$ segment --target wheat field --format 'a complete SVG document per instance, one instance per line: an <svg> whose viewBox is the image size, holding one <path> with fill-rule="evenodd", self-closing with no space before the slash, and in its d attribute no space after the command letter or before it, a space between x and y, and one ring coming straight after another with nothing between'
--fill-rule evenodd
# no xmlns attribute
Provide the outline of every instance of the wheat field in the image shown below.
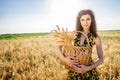
<svg viewBox="0 0 120 80"><path fill-rule="evenodd" d="M0 80L65 80L65 79L67 75L67 71L68 71L61 62L61 61L57 53L55 48L56 44L52 36L48 34L49 35L43 36L34 37L26 38L15 39L5 40L6 39L0 40ZM99 71L100 80L120 80L120 39L120 31L112 31L114 32L109 31L107 32L99 32L100 37L101 36L104 54L105 59L104 60L103 64L97 67L98 73ZM92 55L94 60L98 59L97 58L97 56L95 47L94 45Z"/></svg>

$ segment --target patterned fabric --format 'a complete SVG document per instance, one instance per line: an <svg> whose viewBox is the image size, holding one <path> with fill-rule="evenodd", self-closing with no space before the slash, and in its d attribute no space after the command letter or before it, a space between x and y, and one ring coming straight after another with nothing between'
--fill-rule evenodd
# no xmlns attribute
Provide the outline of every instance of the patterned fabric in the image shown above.
<svg viewBox="0 0 120 80"><path fill-rule="evenodd" d="M99 80L98 73L96 69L95 68L93 69L92 70L82 74L80 73L75 72L70 70L69 72L68 70L68 75L67 80ZM88 36L89 43L92 48L95 43L93 40L93 36L92 33L90 33L86 36ZM80 38L76 37L74 41L74 45L76 46L80 46ZM84 44L81 46L87 46L88 44L87 40L85 38ZM93 64L93 60L91 58L90 65Z"/></svg>
<svg viewBox="0 0 120 80"><path fill-rule="evenodd" d="M90 43L89 43L92 48L95 43L93 40L93 36L92 33L90 33L86 36L88 36L88 39ZM80 46L80 38L78 38L76 37L74 41L74 45L76 46ZM84 45L82 46L87 46L88 44L87 40L85 38Z"/></svg>

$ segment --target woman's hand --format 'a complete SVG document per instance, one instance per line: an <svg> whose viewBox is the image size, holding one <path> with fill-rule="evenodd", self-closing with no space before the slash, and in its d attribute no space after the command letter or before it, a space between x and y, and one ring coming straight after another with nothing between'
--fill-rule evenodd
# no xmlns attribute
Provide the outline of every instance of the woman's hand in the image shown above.
<svg viewBox="0 0 120 80"><path fill-rule="evenodd" d="M64 62L67 66L71 67L77 62L73 59L75 58L73 57L67 56L69 57L65 57L61 60L63 61L64 61Z"/></svg>
<svg viewBox="0 0 120 80"><path fill-rule="evenodd" d="M88 66L82 65L80 65L74 70L79 73L84 73L88 71L90 71L90 67Z"/></svg>

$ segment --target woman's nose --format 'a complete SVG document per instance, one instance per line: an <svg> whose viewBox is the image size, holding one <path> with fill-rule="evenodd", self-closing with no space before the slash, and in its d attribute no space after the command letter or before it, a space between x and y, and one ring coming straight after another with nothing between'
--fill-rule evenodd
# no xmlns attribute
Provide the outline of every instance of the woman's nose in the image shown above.
<svg viewBox="0 0 120 80"><path fill-rule="evenodd" d="M85 20L85 24L87 24L87 20Z"/></svg>

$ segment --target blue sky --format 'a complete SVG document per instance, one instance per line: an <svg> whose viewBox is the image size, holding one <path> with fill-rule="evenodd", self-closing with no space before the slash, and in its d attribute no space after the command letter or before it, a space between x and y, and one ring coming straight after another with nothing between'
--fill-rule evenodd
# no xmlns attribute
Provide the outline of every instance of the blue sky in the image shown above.
<svg viewBox="0 0 120 80"><path fill-rule="evenodd" d="M13 33L30 33L45 32L49 32L53 29L55 29L55 26L58 25L61 27L68 28L68 30L74 30L75 26L76 17L79 10L84 9L92 9L94 12L96 18L97 26L98 30L120 30L120 4L119 6L120 0L0 0L0 34Z"/></svg>

